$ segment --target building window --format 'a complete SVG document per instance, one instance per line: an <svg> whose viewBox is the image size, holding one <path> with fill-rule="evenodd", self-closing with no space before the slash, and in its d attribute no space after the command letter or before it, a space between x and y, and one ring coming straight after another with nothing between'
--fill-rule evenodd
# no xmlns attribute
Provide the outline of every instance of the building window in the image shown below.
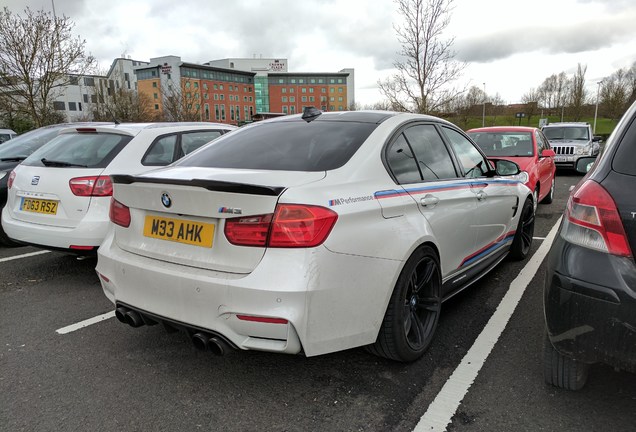
<svg viewBox="0 0 636 432"><path fill-rule="evenodd" d="M278 80L279 84L283 84L284 82L284 78L283 80L282 78Z"/></svg>
<svg viewBox="0 0 636 432"><path fill-rule="evenodd" d="M78 77L71 76L70 78L69 76L70 84L71 85L79 85L79 82Z"/></svg>
<svg viewBox="0 0 636 432"><path fill-rule="evenodd" d="M156 93L153 94L154 99L158 99L158 94Z"/></svg>
<svg viewBox="0 0 636 432"><path fill-rule="evenodd" d="M218 85L216 84L214 84L214 90L218 90Z"/></svg>
<svg viewBox="0 0 636 432"><path fill-rule="evenodd" d="M313 77L311 80L310 78L310 83L315 84L316 82L316 81Z"/></svg>
<svg viewBox="0 0 636 432"><path fill-rule="evenodd" d="M221 119L223 122L226 118L225 110L225 106L224 104L220 106L221 110Z"/></svg>
<svg viewBox="0 0 636 432"><path fill-rule="evenodd" d="M219 106L215 104L214 106L215 112L215 119L218 121L220 117L219 116Z"/></svg>
<svg viewBox="0 0 636 432"><path fill-rule="evenodd" d="M221 94L220 96L220 100L225 100L224 95L225 94Z"/></svg>
<svg viewBox="0 0 636 432"><path fill-rule="evenodd" d="M341 93L343 92L343 87L338 87L338 92Z"/></svg>
<svg viewBox="0 0 636 432"><path fill-rule="evenodd" d="M301 90L302 93L306 93L307 91L308 90L304 87L302 87Z"/></svg>
<svg viewBox="0 0 636 432"><path fill-rule="evenodd" d="M193 85L194 83L194 88L197 89L198 89L199 85L198 86L198 82L194 82Z"/></svg>
<svg viewBox="0 0 636 432"><path fill-rule="evenodd" d="M95 86L94 79L95 78L89 77L84 77L84 85L89 86Z"/></svg>
<svg viewBox="0 0 636 432"><path fill-rule="evenodd" d="M289 102L293 102L291 103L295 102L295 97L291 96L290 98L289 96Z"/></svg>
<svg viewBox="0 0 636 432"><path fill-rule="evenodd" d="M248 113L248 106L244 106L244 118L245 120L249 120Z"/></svg>
<svg viewBox="0 0 636 432"><path fill-rule="evenodd" d="M335 83L335 79L331 78L333 79L330 79L330 83L333 84Z"/></svg>
<svg viewBox="0 0 636 432"><path fill-rule="evenodd" d="M283 111L284 114L288 114L288 110L287 106L284 106L282 107Z"/></svg>
<svg viewBox="0 0 636 432"><path fill-rule="evenodd" d="M307 102L307 96L302 96L301 98L301 102Z"/></svg>
<svg viewBox="0 0 636 432"><path fill-rule="evenodd" d="M287 88L283 87L281 90L282 93L286 93L287 92Z"/></svg>
<svg viewBox="0 0 636 432"><path fill-rule="evenodd" d="M343 83L343 79L341 78L339 78L338 81L339 84L342 84Z"/></svg>
<svg viewBox="0 0 636 432"><path fill-rule="evenodd" d="M207 99L205 100L209 99L209 94L208 93L204 93L204 99Z"/></svg>
<svg viewBox="0 0 636 432"><path fill-rule="evenodd" d="M209 105L207 104L204 105L205 118L206 120L210 120L210 116Z"/></svg>
<svg viewBox="0 0 636 432"><path fill-rule="evenodd" d="M314 93L314 88L312 87L310 88L309 89L309 93Z"/></svg>
<svg viewBox="0 0 636 432"><path fill-rule="evenodd" d="M295 107L296 106L292 105L290 107L290 113L293 114L295 113Z"/></svg>
<svg viewBox="0 0 636 432"><path fill-rule="evenodd" d="M289 93L294 93L294 88L289 88Z"/></svg>
<svg viewBox="0 0 636 432"><path fill-rule="evenodd" d="M253 97L251 95L249 98L249 102L252 102L253 101Z"/></svg>
<svg viewBox="0 0 636 432"><path fill-rule="evenodd" d="M203 83L203 89L207 91L208 90L208 86L207 83Z"/></svg>
<svg viewBox="0 0 636 432"><path fill-rule="evenodd" d="M314 96L310 96L309 99L310 102L314 102L315 100Z"/></svg>
<svg viewBox="0 0 636 432"><path fill-rule="evenodd" d="M76 111L76 103L74 102L69 102L68 105L70 111Z"/></svg>
<svg viewBox="0 0 636 432"><path fill-rule="evenodd" d="M331 96L333 97L330 97L330 102L334 102L335 101L335 97Z"/></svg>
<svg viewBox="0 0 636 432"><path fill-rule="evenodd" d="M336 108L332 105L330 105L330 111L334 111L335 109Z"/></svg>
<svg viewBox="0 0 636 432"><path fill-rule="evenodd" d="M157 104L155 104L154 107L155 110L158 110L159 109L159 105Z"/></svg>
<svg viewBox="0 0 636 432"><path fill-rule="evenodd" d="M186 81L185 86L186 88L190 88L191 84L190 81Z"/></svg>
<svg viewBox="0 0 636 432"><path fill-rule="evenodd" d="M341 97L338 97L338 101L341 102L343 101L343 97L339 96Z"/></svg>
<svg viewBox="0 0 636 432"><path fill-rule="evenodd" d="M322 87L324 88L321 88L321 93L326 93L326 88Z"/></svg>
<svg viewBox="0 0 636 432"><path fill-rule="evenodd" d="M287 97L282 97L282 102L287 102Z"/></svg>
<svg viewBox="0 0 636 432"><path fill-rule="evenodd" d="M88 103L88 94L83 94L83 101L86 103Z"/></svg>
<svg viewBox="0 0 636 432"><path fill-rule="evenodd" d="M82 111L82 106L81 102L78 102L78 110L81 111Z"/></svg>
<svg viewBox="0 0 636 432"><path fill-rule="evenodd" d="M152 87L155 88L157 88L157 82L155 81L152 82Z"/></svg>
<svg viewBox="0 0 636 432"><path fill-rule="evenodd" d="M220 90L223 90L224 89L224 85L222 84L220 84L219 87Z"/></svg>
<svg viewBox="0 0 636 432"><path fill-rule="evenodd" d="M219 95L215 93L214 96L214 100L218 100L218 97Z"/></svg>
<svg viewBox="0 0 636 432"><path fill-rule="evenodd" d="M289 81L293 84L295 84L296 83L296 79L293 78Z"/></svg>
<svg viewBox="0 0 636 432"><path fill-rule="evenodd" d="M334 93L335 92L335 88L332 87L328 90L330 90L330 93Z"/></svg>

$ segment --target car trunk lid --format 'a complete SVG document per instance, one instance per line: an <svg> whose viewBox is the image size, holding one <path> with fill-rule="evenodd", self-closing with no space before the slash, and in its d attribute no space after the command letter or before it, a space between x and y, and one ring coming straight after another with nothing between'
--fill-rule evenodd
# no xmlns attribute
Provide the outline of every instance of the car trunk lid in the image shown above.
<svg viewBox="0 0 636 432"><path fill-rule="evenodd" d="M236 246L230 243L224 234L225 221L231 218L273 214L280 196L286 189L321 180L325 176L325 172L294 172L174 167L167 171L161 170L142 176L112 176L114 184L114 199L130 208L131 221L128 229L116 225L115 240L120 248L129 252L155 259L211 270L236 273L249 273L256 267L265 252L265 247Z"/></svg>

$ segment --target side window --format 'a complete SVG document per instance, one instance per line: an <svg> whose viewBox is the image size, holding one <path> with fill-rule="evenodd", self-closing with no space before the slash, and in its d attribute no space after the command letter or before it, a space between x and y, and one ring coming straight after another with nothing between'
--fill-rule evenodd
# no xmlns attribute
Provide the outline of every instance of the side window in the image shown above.
<svg viewBox="0 0 636 432"><path fill-rule="evenodd" d="M425 181L441 179L456 178L457 174L453 165L451 157L434 125L417 125L407 129L404 133L416 156L415 161L419 164L419 168Z"/></svg>
<svg viewBox="0 0 636 432"><path fill-rule="evenodd" d="M182 135L181 140L181 156L186 155L222 135L221 131L206 131L186 133Z"/></svg>
<svg viewBox="0 0 636 432"><path fill-rule="evenodd" d="M442 127L451 144L458 158L464 169L465 177L473 178L483 176L488 170L488 162L471 142L460 133L448 127Z"/></svg>
<svg viewBox="0 0 636 432"><path fill-rule="evenodd" d="M422 179L416 163L415 158L410 147L403 134L400 134L398 138L387 148L387 161L390 169L399 184L404 184L420 182L423 180Z"/></svg>
<svg viewBox="0 0 636 432"><path fill-rule="evenodd" d="M537 131L535 133L535 138L537 142L537 149L538 155L540 158L542 151L549 148L543 138L541 132Z"/></svg>
<svg viewBox="0 0 636 432"><path fill-rule="evenodd" d="M175 148L177 141L177 135L171 135L165 136L154 141L142 159L142 165L151 166L162 166L167 165L173 162L173 156L175 152Z"/></svg>

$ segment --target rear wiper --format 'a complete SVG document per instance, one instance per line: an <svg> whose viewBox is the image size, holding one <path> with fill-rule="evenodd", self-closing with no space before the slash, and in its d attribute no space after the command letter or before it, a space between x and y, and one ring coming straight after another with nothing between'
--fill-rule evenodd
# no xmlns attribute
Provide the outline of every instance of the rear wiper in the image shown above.
<svg viewBox="0 0 636 432"><path fill-rule="evenodd" d="M22 161L27 158L24 156L19 156L15 157L10 157L0 158L0 161L3 162L13 161L18 162Z"/></svg>
<svg viewBox="0 0 636 432"><path fill-rule="evenodd" d="M63 161L47 160L46 158L42 158L41 161L45 166L50 167L81 167L85 168L89 167L87 165L77 164L67 162Z"/></svg>

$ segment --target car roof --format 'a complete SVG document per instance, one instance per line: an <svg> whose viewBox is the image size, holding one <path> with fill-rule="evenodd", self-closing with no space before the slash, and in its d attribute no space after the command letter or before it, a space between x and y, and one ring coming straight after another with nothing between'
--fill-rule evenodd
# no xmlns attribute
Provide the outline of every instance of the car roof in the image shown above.
<svg viewBox="0 0 636 432"><path fill-rule="evenodd" d="M159 122L157 123L124 123L114 124L114 123L98 125L89 125L75 124L60 131L60 134L74 132L79 129L84 129L88 126L98 132L115 132L130 135L138 135L142 130L157 129L168 129L176 131L191 130L218 128L227 129L235 129L236 127L231 125L219 123L205 122Z"/></svg>
<svg viewBox="0 0 636 432"><path fill-rule="evenodd" d="M590 126L590 124L586 122L553 122L555 123L551 123L544 125L544 128L553 126L566 127L571 127L578 126L576 127L586 126Z"/></svg>
<svg viewBox="0 0 636 432"><path fill-rule="evenodd" d="M474 128L467 131L467 133L476 132L533 132L539 128L524 126L492 126L490 127Z"/></svg>

